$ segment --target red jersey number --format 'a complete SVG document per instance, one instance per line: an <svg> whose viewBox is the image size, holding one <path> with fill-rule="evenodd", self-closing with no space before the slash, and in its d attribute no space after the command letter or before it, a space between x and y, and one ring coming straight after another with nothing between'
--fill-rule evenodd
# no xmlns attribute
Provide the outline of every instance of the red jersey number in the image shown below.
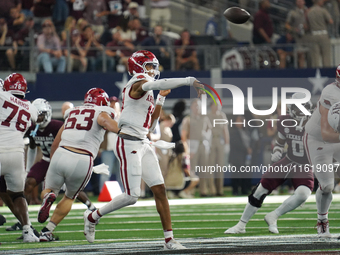
<svg viewBox="0 0 340 255"><path fill-rule="evenodd" d="M78 109L71 111L67 120L65 127L65 129L72 129L76 128L78 130L85 130L87 131L91 129L93 124L93 119L95 114L95 110L91 109L84 109L81 111Z"/></svg>
<svg viewBox="0 0 340 255"><path fill-rule="evenodd" d="M18 113L18 115L16 123L16 128L18 131L25 132L27 127L27 123L29 122L31 116L30 113L23 109L22 109L18 112L19 108L18 106L11 103L7 101L5 101L2 107L3 108L8 109L8 108L12 109L11 113L9 115L5 120L1 122L1 125L9 127L12 120L16 115Z"/></svg>

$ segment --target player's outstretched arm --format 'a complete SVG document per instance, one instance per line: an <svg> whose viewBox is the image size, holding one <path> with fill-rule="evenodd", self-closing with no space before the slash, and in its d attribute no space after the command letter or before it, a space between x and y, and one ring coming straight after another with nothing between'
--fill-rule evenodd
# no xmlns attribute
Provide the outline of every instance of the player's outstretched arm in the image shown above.
<svg viewBox="0 0 340 255"><path fill-rule="evenodd" d="M199 98L201 94L205 94L205 92L198 88L204 88L204 85L197 80L196 78L192 77L187 77L185 78L178 78L162 79L154 81L149 81L143 84L142 85L142 89L143 91L154 90L164 90L173 89L182 86L191 86L195 87L196 90Z"/></svg>
<svg viewBox="0 0 340 255"><path fill-rule="evenodd" d="M97 123L101 126L107 130L111 132L117 133L119 132L118 123L114 120L111 117L108 113L104 112L100 113L97 119Z"/></svg>
<svg viewBox="0 0 340 255"><path fill-rule="evenodd" d="M321 131L322 139L326 142L335 143L339 143L340 141L339 133L336 133L333 128L329 125L328 118L328 111L330 111L326 108L321 104L320 103L320 107L321 121Z"/></svg>
<svg viewBox="0 0 340 255"><path fill-rule="evenodd" d="M64 130L64 124L59 130L53 142L51 148L50 156L51 160L54 153L57 149L59 146L60 140L61 142L61 137L62 133Z"/></svg>
<svg viewBox="0 0 340 255"><path fill-rule="evenodd" d="M187 77L185 78L178 78L162 79L154 81L148 81L144 80L138 81L134 83L131 89L130 94L133 98L138 98L144 95L145 92L151 90L167 90L176 88L182 86L193 86L196 90L199 98L201 95L206 93L200 88L204 88L204 85L197 80L196 78L192 77Z"/></svg>

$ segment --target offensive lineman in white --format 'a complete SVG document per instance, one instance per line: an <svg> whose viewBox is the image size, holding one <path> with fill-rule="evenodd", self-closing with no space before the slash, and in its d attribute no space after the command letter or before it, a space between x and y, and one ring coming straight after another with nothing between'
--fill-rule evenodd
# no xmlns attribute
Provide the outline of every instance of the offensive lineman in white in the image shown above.
<svg viewBox="0 0 340 255"><path fill-rule="evenodd" d="M14 208L16 211L15 215L20 221L23 227L23 242L38 242L39 238L34 235L29 218L27 203L23 193L24 189L26 173L24 165L24 144L23 137L30 126L32 122L36 122L38 115L38 111L30 102L24 99L25 95L27 92L27 82L21 74L13 73L5 79L3 87L0 92L0 151L0 175L4 175L7 187L7 193L12 200Z"/></svg>
<svg viewBox="0 0 340 255"><path fill-rule="evenodd" d="M38 220L41 224L47 220L51 206L64 183L66 187L65 195L58 204L48 224L42 229L40 237L40 242L54 241L55 239L52 233L55 228L68 213L71 209L73 203L79 194L86 186L92 174L93 161L97 155L98 151L106 130L117 133L119 131L117 122L113 120L114 116L114 110L109 105L109 98L107 94L103 89L97 88L92 88L86 94L84 100L84 105L68 109L65 113L65 123L60 129L51 147L51 161L46 175L45 184L45 188L42 192L43 202L38 214Z"/></svg>
<svg viewBox="0 0 340 255"><path fill-rule="evenodd" d="M324 166L329 167L333 162L333 158L340 162L340 140L339 133L336 133L329 123L327 118L330 107L334 104L339 101L340 97L340 64L336 70L336 81L326 86L323 90L315 110L305 127L304 143L309 161L314 169L314 173L319 182L319 187L316 192L316 200L318 220L317 221L317 228L318 236L327 238L331 237L329 230L328 212L332 199L332 191L334 188L334 174L332 170L320 171Z"/></svg>
<svg viewBox="0 0 340 255"><path fill-rule="evenodd" d="M141 50L132 54L128 61L129 73L132 77L123 90L123 95L122 110L119 121L120 130L117 140L115 153L120 162L120 167L123 185L125 189L124 193L116 197L109 203L93 212L88 210L84 212L85 227L84 232L88 241L93 242L95 238L95 226L102 216L126 206L136 203L140 194L140 190L141 178L151 188L155 199L157 210L160 215L165 237L164 249L186 249L182 245L173 238L171 219L169 206L165 191L164 180L159 165L158 160L146 137L149 132L154 129L159 117L160 111L165 100L165 96L170 93L170 90L181 86L194 86L199 96L204 92L198 88L205 87L193 77L154 80L159 74L158 68L159 62L152 52ZM161 90L156 99L156 108L154 104L153 90Z"/></svg>

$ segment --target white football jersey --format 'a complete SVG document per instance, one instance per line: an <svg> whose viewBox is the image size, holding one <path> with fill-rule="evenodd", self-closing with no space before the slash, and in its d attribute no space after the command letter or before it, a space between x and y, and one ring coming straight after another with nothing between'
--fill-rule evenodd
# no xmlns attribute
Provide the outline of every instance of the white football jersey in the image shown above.
<svg viewBox="0 0 340 255"><path fill-rule="evenodd" d="M105 106L97 106L93 104L85 104L85 105L72 108L68 109L65 113L65 117L64 130L61 136L61 141L59 146L68 146L79 149L84 150L92 154L94 158L96 157L100 146L104 138L105 130L103 127L98 124L97 119L100 113L107 112L110 116L114 117L115 112L112 108Z"/></svg>
<svg viewBox="0 0 340 255"><path fill-rule="evenodd" d="M146 74L139 73L134 75L129 81L124 88L122 94L122 110L118 124L119 128L120 128L122 133L128 134L139 138L144 139L149 132L149 129L151 125L151 116L154 110L154 98L152 90L147 91L142 97L134 99L130 96L130 92L132 85L138 81L142 80L153 81L154 79Z"/></svg>
<svg viewBox="0 0 340 255"><path fill-rule="evenodd" d="M323 90L320 97L315 110L306 125L305 128L306 133L313 136L317 139L321 141L323 140L321 134L321 123L320 104L324 107L328 109L334 104L340 101L340 89L336 84L335 82L326 86Z"/></svg>
<svg viewBox="0 0 340 255"><path fill-rule="evenodd" d="M24 144L23 137L26 132L33 122L37 120L38 115L38 111L28 100L20 99L8 92L0 91L0 152L15 151L24 151Z"/></svg>

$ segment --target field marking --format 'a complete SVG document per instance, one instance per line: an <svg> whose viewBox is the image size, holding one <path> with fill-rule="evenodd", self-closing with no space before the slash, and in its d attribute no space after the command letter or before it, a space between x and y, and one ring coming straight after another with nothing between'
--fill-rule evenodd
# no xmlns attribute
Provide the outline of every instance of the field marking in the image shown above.
<svg viewBox="0 0 340 255"><path fill-rule="evenodd" d="M206 219L199 219L195 220L172 220L172 223L185 223L189 222L194 223L207 222L205 223L212 222L236 222L240 219L214 219L216 220L210 219L212 220ZM158 224L160 223L159 219L154 221L134 221L114 222L107 222L103 223L106 225L115 225L136 224ZM315 218L294 218L290 217L288 218L279 218L278 221L296 221L300 220L313 221L317 219ZM83 223L61 223L57 226L61 227L68 226L81 226L85 224ZM262 218L253 218L249 221L251 222L264 221L264 219ZM329 218L330 221L340 220L338 218ZM14 220L6 223L14 223L18 221L16 220L15 222ZM79 219L83 219L80 216ZM105 218L109 218L111 217L107 217ZM43 227L44 225L40 226Z"/></svg>
<svg viewBox="0 0 340 255"><path fill-rule="evenodd" d="M215 204L234 205L245 204L249 201L247 196L241 196L239 197L230 197L206 198L184 199L170 199L169 202L170 206L177 205L202 205ZM265 204L272 204L281 203L292 195L272 195L266 197ZM155 200L138 200L137 203L129 207L144 207L155 206ZM83 204L77 203L72 205L72 209L82 209L86 210L88 208ZM30 205L29 210L30 212L34 211L38 211L40 209L40 205ZM108 202L94 202L94 204L98 209L104 205ZM333 194L333 202L340 201L340 194ZM315 195L311 195L306 202L315 202ZM4 208L0 208L0 213L10 212L7 207L2 207ZM55 203L52 207L53 211L56 206Z"/></svg>
<svg viewBox="0 0 340 255"><path fill-rule="evenodd" d="M101 232L119 232L140 231L161 231L161 228L134 228L130 229L96 229L96 233ZM225 230L229 228L227 227L185 227L187 228L176 227L176 231L183 230L205 230L218 229ZM84 230L65 230L59 231L56 229L54 233L57 235L59 234L74 233L83 233ZM280 227L279 225L278 229L306 229L306 227L293 227L289 226L285 227ZM20 232L16 232L16 234L14 231L10 233L0 233L0 236L9 236L16 235L20 234ZM254 230L259 229L268 229L268 226L262 226L258 227L246 227L246 229L250 229ZM238 234L225 234L226 238L228 236L233 236ZM331 229L340 229L340 227L331 227ZM334 235L339 235L339 233L334 233ZM283 236L289 236L291 235L287 234ZM315 226L310 226L311 229ZM224 231L221 231L222 235ZM273 236L277 236L274 233ZM72 241L76 241L78 240L74 240ZM154 238L149 238L152 239Z"/></svg>
<svg viewBox="0 0 340 255"><path fill-rule="evenodd" d="M292 250L297 254L302 254L307 249L313 251L317 250L322 252L317 254L325 254L325 250L329 249L339 249L339 242L334 235L329 239L320 239L315 235L309 234L307 235L292 235L290 236L270 235L250 237L234 236L229 236L213 238L178 238L179 241L189 249L184 253L197 254L223 254L233 254L237 253L244 254L250 254L255 251L258 254L266 254L271 248L276 252L269 254L288 254L292 254ZM162 238L154 238L150 239L144 238L131 238L125 239L101 239L97 240L92 244L88 244L86 240L77 240L77 244L72 245L72 242L66 241L58 241L54 243L71 244L70 246L37 248L33 249L25 249L11 250L7 247L2 252L2 254L78 254L109 254L159 254L179 254L180 251L175 252L167 252L162 249L164 241ZM95 243L97 242L105 242L103 243Z"/></svg>

